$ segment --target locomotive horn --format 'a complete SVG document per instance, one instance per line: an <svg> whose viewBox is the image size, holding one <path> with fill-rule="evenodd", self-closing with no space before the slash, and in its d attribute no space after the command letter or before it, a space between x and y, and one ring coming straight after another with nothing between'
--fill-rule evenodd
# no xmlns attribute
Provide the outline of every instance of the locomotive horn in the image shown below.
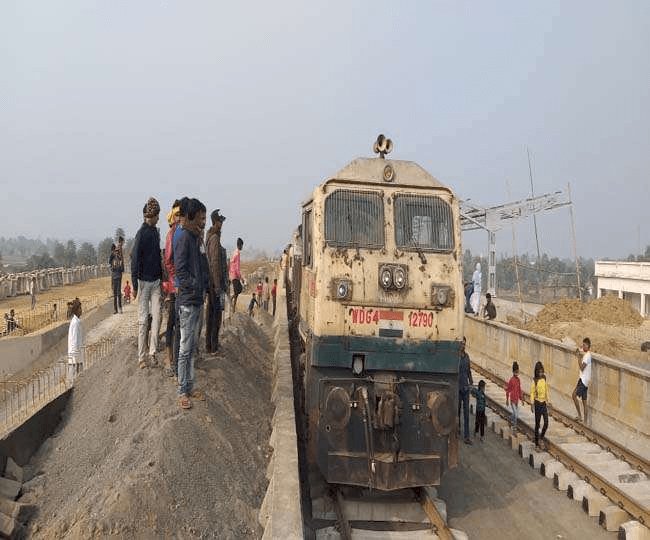
<svg viewBox="0 0 650 540"><path fill-rule="evenodd" d="M377 138L373 146L373 151L378 154L380 158L384 159L386 154L391 152L393 148L393 144L391 139L386 138L382 133Z"/></svg>

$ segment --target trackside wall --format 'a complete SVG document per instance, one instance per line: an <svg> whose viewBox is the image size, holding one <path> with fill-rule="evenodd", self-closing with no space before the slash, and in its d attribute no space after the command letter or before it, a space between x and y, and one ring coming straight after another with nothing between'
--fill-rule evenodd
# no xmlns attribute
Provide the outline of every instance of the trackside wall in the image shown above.
<svg viewBox="0 0 650 540"><path fill-rule="evenodd" d="M275 350L273 363L272 400L275 410L272 420L272 431L269 443L273 450L267 473L269 484L258 518L264 530L263 539L277 539L284 540L304 538L301 504L298 452L290 347L285 289L278 286L276 314L274 324L274 340Z"/></svg>

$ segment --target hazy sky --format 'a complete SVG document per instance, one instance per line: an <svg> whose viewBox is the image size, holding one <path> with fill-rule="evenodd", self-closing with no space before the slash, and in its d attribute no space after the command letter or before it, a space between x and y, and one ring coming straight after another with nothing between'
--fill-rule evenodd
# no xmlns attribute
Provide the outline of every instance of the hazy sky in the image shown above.
<svg viewBox="0 0 650 540"><path fill-rule="evenodd" d="M531 148L537 193L572 186L580 255L622 257L642 245L650 244L650 5L649 1L439 2L357 2L41 1L16 0L0 2L0 183L3 206L2 234L99 240L121 225L131 237L140 224L142 204L153 194L165 208L177 195L195 196L227 215L224 232L228 245L239 235L251 245L273 249L285 244L298 221L299 204L316 184L355 157L371 155L371 145L379 131L388 134L396 144L392 157L415 160L463 196L479 203L496 204L507 201L506 180L511 184L510 200L530 194L525 146ZM542 249L564 257L571 253L568 211L563 209L539 218ZM535 250L532 222L517 227L519 250ZM511 251L512 235L509 228L498 234L498 252ZM485 233L467 235L467 246L484 251Z"/></svg>

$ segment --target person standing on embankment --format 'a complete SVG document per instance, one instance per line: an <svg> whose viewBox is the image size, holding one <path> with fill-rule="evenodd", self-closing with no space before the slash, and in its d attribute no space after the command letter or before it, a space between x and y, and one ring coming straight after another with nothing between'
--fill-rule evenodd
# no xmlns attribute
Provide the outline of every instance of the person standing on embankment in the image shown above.
<svg viewBox="0 0 650 540"><path fill-rule="evenodd" d="M122 276L124 271L123 250L123 245L124 239L120 236L118 239L118 245L111 245L111 253L109 259L109 264L111 271L111 280L114 302L114 314L121 313L122 313L122 292L121 288Z"/></svg>
<svg viewBox="0 0 650 540"><path fill-rule="evenodd" d="M149 315L152 314L152 323L148 347L149 355L152 365L155 365L161 312L161 290L162 264L159 233L156 227L159 219L160 207L158 201L154 198L149 198L143 209L144 222L136 235L131 255L131 268L134 293L134 299L138 299L138 320L139 324L138 345L138 364L141 369L147 367L146 357L147 349L146 336Z"/></svg>
<svg viewBox="0 0 650 540"><path fill-rule="evenodd" d="M178 285L177 295L179 307L180 347L178 358L178 385L179 405L183 410L192 408L190 398L201 400L205 399L203 393L198 390L194 389L194 365L198 352L199 318L201 314L209 277L204 272L201 256L202 232L205 225L206 213L205 207L198 199L191 199L182 211L186 218L182 232L174 247L174 263Z"/></svg>
<svg viewBox="0 0 650 540"><path fill-rule="evenodd" d="M222 302L223 294L227 287L227 274L223 271L228 267L225 258L225 251L221 245L222 225L226 218L219 213L219 208L211 213L212 227L207 231L206 248L210 274L206 320L206 352L210 354L219 351L219 333L222 321L223 307Z"/></svg>
<svg viewBox="0 0 650 540"><path fill-rule="evenodd" d="M83 369L83 340L81 323L80 318L82 314L82 307L79 299L76 297L71 306L72 317L69 324L68 339L67 372L67 381L70 386L76 377Z"/></svg>

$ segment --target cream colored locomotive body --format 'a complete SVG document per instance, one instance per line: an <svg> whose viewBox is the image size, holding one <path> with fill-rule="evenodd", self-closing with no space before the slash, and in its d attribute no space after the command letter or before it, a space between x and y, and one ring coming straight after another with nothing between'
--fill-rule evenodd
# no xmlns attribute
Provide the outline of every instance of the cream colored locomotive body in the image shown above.
<svg viewBox="0 0 650 540"><path fill-rule="evenodd" d="M459 213L458 200L451 191L415 163L376 158L356 160L314 190L312 198L303 205L302 246L303 267L300 300L301 319L305 330L313 335L364 336L379 336L380 327L402 329L403 340L458 340L462 335L463 313ZM326 201L332 194L343 191L375 194L381 199L384 227L384 246L355 246L353 240L346 246L326 241L325 233L325 215ZM397 197L437 197L449 207L451 217L450 230L454 244L443 249L430 249L415 242L411 246L397 245L395 230ZM380 285L380 268L393 264L406 268L407 283L402 291L394 287L386 289ZM337 284L342 280L349 280L352 292L343 300L337 298ZM448 300L441 307L435 297L442 287L448 291ZM392 167L394 179L390 182L383 180L386 167ZM402 313L402 320L395 312Z"/></svg>

